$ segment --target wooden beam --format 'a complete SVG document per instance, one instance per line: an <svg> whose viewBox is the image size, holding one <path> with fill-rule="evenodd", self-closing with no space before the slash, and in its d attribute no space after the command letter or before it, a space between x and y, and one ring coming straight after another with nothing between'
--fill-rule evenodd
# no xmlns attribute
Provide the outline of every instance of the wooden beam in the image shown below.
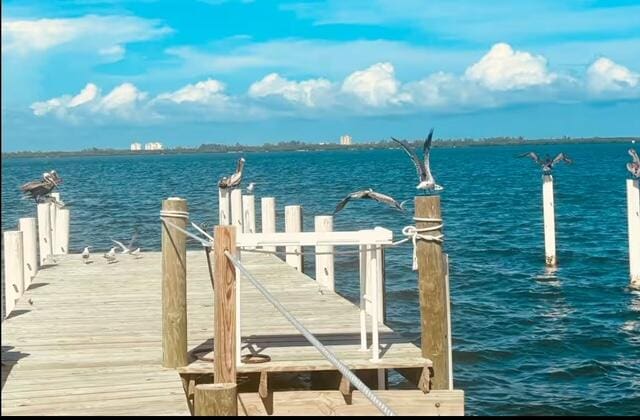
<svg viewBox="0 0 640 420"><path fill-rule="evenodd" d="M292 205L290 206L285 206L285 232L288 234L302 232L302 207L298 205ZM286 246L286 250L287 254L285 260L288 264L292 266L300 272L304 271L303 257L301 254L302 249L300 244L296 244L294 245Z"/></svg>
<svg viewBox="0 0 640 420"><path fill-rule="evenodd" d="M230 195L228 189L224 188L219 188L219 198L218 205L219 213L218 211L219 216L219 220L218 225L230 225Z"/></svg>
<svg viewBox="0 0 640 420"><path fill-rule="evenodd" d="M236 242L236 226L216 226L214 233L214 321L214 383L236 383L236 335L236 269L223 252L228 251L233 255L237 255Z"/></svg>
<svg viewBox="0 0 640 420"><path fill-rule="evenodd" d="M20 231L3 231L4 272L5 270L3 281L5 289L4 295L5 297L5 316L7 316L14 310L16 301L21 297L24 292L24 274L23 251L23 233Z"/></svg>
<svg viewBox="0 0 640 420"><path fill-rule="evenodd" d="M262 246L270 245L279 246L330 246L348 246L372 244L381 245L390 245L393 241L393 235L392 231L382 228L374 228L376 229L353 231L313 232L280 232L276 233L238 234L237 239L237 243L239 247Z"/></svg>
<svg viewBox="0 0 640 420"><path fill-rule="evenodd" d="M27 290L38 271L39 265L38 258L37 227L36 218L19 218L19 229L23 234L24 268L24 289Z"/></svg>
<svg viewBox="0 0 640 420"><path fill-rule="evenodd" d="M334 267L334 255L332 254L333 250L333 246L318 246L316 249L316 260L315 264L316 268L316 280L320 286L328 290L335 291ZM315 216L315 231L319 233L322 232L331 232L333 229L333 216L324 216Z"/></svg>
<svg viewBox="0 0 640 420"><path fill-rule="evenodd" d="M271 197L263 197L261 200L261 233L276 233L276 214L275 209L276 207L275 198ZM276 246L264 246L263 249L270 251L276 251Z"/></svg>
<svg viewBox="0 0 640 420"><path fill-rule="evenodd" d="M215 384L206 384L196 385L194 402L195 416L238 416L237 397L237 383L217 383Z"/></svg>
<svg viewBox="0 0 640 420"><path fill-rule="evenodd" d="M51 258L53 253L53 246L50 215L50 203L38 203L37 208L38 234L39 246L39 257L40 265L42 266L51 262Z"/></svg>

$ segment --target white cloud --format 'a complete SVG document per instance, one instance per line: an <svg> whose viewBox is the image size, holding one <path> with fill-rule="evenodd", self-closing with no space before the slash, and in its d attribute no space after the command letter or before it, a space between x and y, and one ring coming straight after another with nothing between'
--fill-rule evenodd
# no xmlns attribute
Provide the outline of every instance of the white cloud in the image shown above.
<svg viewBox="0 0 640 420"><path fill-rule="evenodd" d="M249 89L249 96L255 98L263 98L269 96L279 96L290 102L301 104L308 107L314 107L327 104L332 87L332 83L326 79L311 79L299 82L291 81L281 77L276 73L271 73L259 81L252 84Z"/></svg>
<svg viewBox="0 0 640 420"><path fill-rule="evenodd" d="M407 93L399 93L400 83L395 77L393 64L387 62L377 63L364 70L354 72L345 79L342 85L342 91L355 96L361 100L364 104L376 107L399 104L403 102L409 102L411 99Z"/></svg>
<svg viewBox="0 0 640 420"><path fill-rule="evenodd" d="M465 70L465 77L470 80L478 82L491 90L504 91L550 84L556 80L557 75L548 71L545 58L541 56L535 56L527 52L514 51L512 47L505 43L497 43L479 61Z"/></svg>
<svg viewBox="0 0 640 420"><path fill-rule="evenodd" d="M595 93L603 93L609 91L618 92L638 87L640 83L640 74L633 72L628 68L618 64L608 58L602 57L595 61L587 70L587 85L589 90Z"/></svg>
<svg viewBox="0 0 640 420"><path fill-rule="evenodd" d="M208 79L207 80L198 82L194 84L189 84L178 90L170 93L164 93L157 96L156 100L162 100L171 101L178 104L186 102L205 104L219 104L228 101L229 97L224 94L225 85L218 80Z"/></svg>
<svg viewBox="0 0 640 420"><path fill-rule="evenodd" d="M127 112L131 110L139 103L146 99L147 93L141 91L134 85L130 83L123 83L115 88L104 97L101 100L98 108L103 111L110 112Z"/></svg>
<svg viewBox="0 0 640 420"><path fill-rule="evenodd" d="M88 102L92 101L98 97L99 93L99 89L96 85L92 83L88 83L81 91L81 92L72 98L69 102L67 106L70 108L76 107L87 103Z"/></svg>
<svg viewBox="0 0 640 420"><path fill-rule="evenodd" d="M98 50L98 54L105 57L109 58L113 61L117 61L123 58L125 54L125 48L120 45L115 45L103 48Z"/></svg>

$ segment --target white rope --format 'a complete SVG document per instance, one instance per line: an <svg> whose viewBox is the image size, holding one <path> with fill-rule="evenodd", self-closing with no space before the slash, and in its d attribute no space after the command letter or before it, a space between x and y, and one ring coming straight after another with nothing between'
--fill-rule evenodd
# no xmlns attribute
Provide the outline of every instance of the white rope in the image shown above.
<svg viewBox="0 0 640 420"><path fill-rule="evenodd" d="M160 212L160 216L163 217L167 217L180 218L188 220L189 218L189 212L185 211L173 210L161 210Z"/></svg>
<svg viewBox="0 0 640 420"><path fill-rule="evenodd" d="M209 240L213 242L214 240L214 238L208 234L201 228L196 224L193 222L191 222L191 225L202 234L208 238Z"/></svg>
<svg viewBox="0 0 640 420"><path fill-rule="evenodd" d="M425 233L439 230L443 228L442 219L434 218L414 217L413 220L417 222L425 222L440 223L431 227L419 228L410 225L406 226L402 229L402 234L407 237L390 245L395 246L411 240L413 245L412 262L412 270L415 271L418 269L416 252L417 248L417 241L421 240L439 243L443 242L444 235L442 234L435 235L425 234Z"/></svg>
<svg viewBox="0 0 640 420"><path fill-rule="evenodd" d="M161 221L165 224L169 225L185 234L201 243L203 247L213 247L213 242L208 241L201 238L191 233L180 227L169 221L164 219L162 215L161 216Z"/></svg>

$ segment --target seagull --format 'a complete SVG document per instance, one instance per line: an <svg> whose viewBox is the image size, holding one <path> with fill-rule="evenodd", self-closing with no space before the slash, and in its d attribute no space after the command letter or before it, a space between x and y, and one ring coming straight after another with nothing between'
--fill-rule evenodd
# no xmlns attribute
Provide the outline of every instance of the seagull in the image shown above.
<svg viewBox="0 0 640 420"><path fill-rule="evenodd" d="M90 260L89 261L90 255L89 248L91 248L90 246L86 246L81 254L83 261L86 264L88 264Z"/></svg>
<svg viewBox="0 0 640 420"><path fill-rule="evenodd" d="M253 182L251 182L247 187L247 193L252 195L255 187L255 183Z"/></svg>
<svg viewBox="0 0 640 420"><path fill-rule="evenodd" d="M131 254L133 250L132 251L132 246L137 238L138 236L138 232L137 228L136 228L132 237L127 247L122 242L115 240L111 239L112 241L122 248L122 254ZM134 251L139 252L140 248L138 248Z"/></svg>
<svg viewBox="0 0 640 420"><path fill-rule="evenodd" d="M551 174L552 169L555 164L561 161L563 161L568 164L572 164L573 162L567 155L561 152L553 159L547 154L544 159L540 159L536 153L532 152L528 152L520 155L517 157L530 157L533 161L541 166L544 174Z"/></svg>
<svg viewBox="0 0 640 420"><path fill-rule="evenodd" d="M241 181L242 177L242 173L245 161L245 160L242 156L237 163L236 171L232 175L228 177L224 177L219 181L218 186L223 189L232 189L238 187Z"/></svg>
<svg viewBox="0 0 640 420"><path fill-rule="evenodd" d="M406 200L399 204L396 200L389 196L384 194L373 191L373 189L369 188L368 189L354 192L349 194L342 200L338 204L336 208L332 214L335 214L342 210L351 199L372 199L378 202L384 203L397 209L404 212L404 203L409 200Z"/></svg>
<svg viewBox="0 0 640 420"><path fill-rule="evenodd" d="M103 257L107 260L109 264L116 262L116 247L112 247L110 251L109 252L104 254Z"/></svg>
<svg viewBox="0 0 640 420"><path fill-rule="evenodd" d="M442 186L436 184L435 180L431 173L429 159L433 134L433 130L432 128L424 142L423 147L424 160L421 162L416 152L410 149L407 143L393 138L391 139L401 145L402 147L412 160L416 167L420 182L416 187L418 189L424 190L426 195L426 190L439 191L443 190Z"/></svg>
<svg viewBox="0 0 640 420"><path fill-rule="evenodd" d="M62 181L62 180L53 169L52 171L43 173L42 179L28 182L21 186L21 191L27 196L34 199L37 203L42 202L42 198L49 197L49 195Z"/></svg>
<svg viewBox="0 0 640 420"><path fill-rule="evenodd" d="M632 157L633 161L628 163L627 164L626 166L629 172L631 173L632 177L636 179L640 179L640 158L637 153L632 147L628 151L629 155Z"/></svg>

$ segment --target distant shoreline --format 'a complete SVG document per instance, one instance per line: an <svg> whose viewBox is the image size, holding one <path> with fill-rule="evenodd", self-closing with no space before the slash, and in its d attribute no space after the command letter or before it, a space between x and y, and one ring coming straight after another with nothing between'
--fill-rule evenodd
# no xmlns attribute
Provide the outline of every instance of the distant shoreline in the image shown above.
<svg viewBox="0 0 640 420"><path fill-rule="evenodd" d="M251 146L245 145L203 144L197 147L178 147L164 150L136 151L125 149L104 149L94 148L77 151L29 151L5 152L1 154L2 159L19 158L42 158L89 156L105 156L164 155L210 153L280 152L301 151L363 150L376 149L389 149L398 147L395 142L383 140L378 142L360 143L349 145L342 145L335 143L307 143L295 141ZM624 143L640 140L640 137L594 137L588 138L533 139L515 138L494 138L475 140L471 139L449 140L434 140L433 147L440 148L507 146L532 145L569 144ZM422 140L414 140L409 143L421 144Z"/></svg>

